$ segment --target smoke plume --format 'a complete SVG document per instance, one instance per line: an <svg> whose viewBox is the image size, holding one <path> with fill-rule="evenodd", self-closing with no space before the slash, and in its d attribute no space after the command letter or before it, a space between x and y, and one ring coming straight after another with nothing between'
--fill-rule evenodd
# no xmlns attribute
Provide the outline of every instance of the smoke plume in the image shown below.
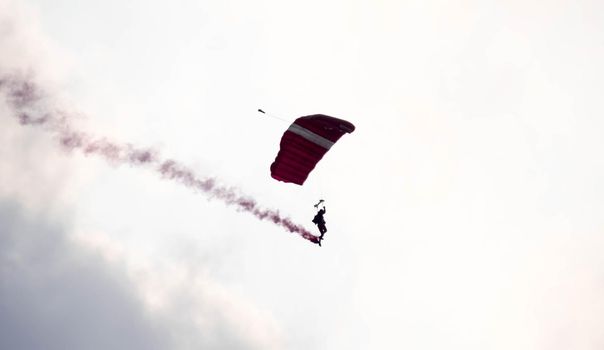
<svg viewBox="0 0 604 350"><path fill-rule="evenodd" d="M156 150L148 148L140 148L127 143L118 143L103 137L96 136L74 129L69 122L69 113L53 107L49 95L28 76L16 74L0 76L0 91L5 97L8 106L21 125L40 126L55 134L61 146L67 150L78 150L87 155L96 155L113 164L123 164L148 168L155 172L163 178L177 182L189 188L202 193L211 199L218 199L230 206L234 206L237 210L249 213L261 220L267 220L314 243L319 243L318 237L313 235L301 225L294 223L290 218L282 217L278 211L261 207L254 199L241 193L237 189L218 184L214 178L208 177L201 177L186 166L173 159L162 158Z"/></svg>

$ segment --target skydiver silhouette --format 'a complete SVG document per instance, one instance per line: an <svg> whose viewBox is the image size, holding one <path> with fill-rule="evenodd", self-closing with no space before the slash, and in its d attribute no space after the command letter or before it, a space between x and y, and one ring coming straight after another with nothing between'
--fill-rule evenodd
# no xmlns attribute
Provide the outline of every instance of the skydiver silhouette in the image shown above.
<svg viewBox="0 0 604 350"><path fill-rule="evenodd" d="M324 235L327 231L326 224L324 217L324 215L326 212L326 208L324 205L323 208L319 210L313 219L312 222L316 224L318 227L321 234L319 238L319 246L320 244L321 239L322 241Z"/></svg>

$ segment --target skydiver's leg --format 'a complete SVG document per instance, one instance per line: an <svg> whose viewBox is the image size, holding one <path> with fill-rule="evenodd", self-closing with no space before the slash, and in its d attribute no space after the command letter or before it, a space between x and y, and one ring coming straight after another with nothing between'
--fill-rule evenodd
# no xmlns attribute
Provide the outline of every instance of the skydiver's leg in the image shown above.
<svg viewBox="0 0 604 350"><path fill-rule="evenodd" d="M324 234L327 232L326 226L324 225L318 225L321 235L320 238L322 239Z"/></svg>

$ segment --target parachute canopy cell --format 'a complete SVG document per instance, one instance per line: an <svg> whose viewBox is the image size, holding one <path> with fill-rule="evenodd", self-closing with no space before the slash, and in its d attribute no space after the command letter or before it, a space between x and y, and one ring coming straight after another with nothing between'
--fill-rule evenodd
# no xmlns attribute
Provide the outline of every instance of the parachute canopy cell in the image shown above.
<svg viewBox="0 0 604 350"><path fill-rule="evenodd" d="M272 177L277 180L302 185L305 181L310 173L330 148L346 133L352 133L355 129L354 125L350 122L325 115L319 114L301 117L295 120L283 134L280 144L280 150L270 168Z"/></svg>

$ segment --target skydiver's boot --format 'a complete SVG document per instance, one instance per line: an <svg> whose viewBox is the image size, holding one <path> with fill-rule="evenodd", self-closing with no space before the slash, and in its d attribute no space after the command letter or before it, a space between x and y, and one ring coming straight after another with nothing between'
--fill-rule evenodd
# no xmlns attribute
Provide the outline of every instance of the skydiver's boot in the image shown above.
<svg viewBox="0 0 604 350"><path fill-rule="evenodd" d="M319 239L318 242L317 242L320 247L321 245L321 239Z"/></svg>

